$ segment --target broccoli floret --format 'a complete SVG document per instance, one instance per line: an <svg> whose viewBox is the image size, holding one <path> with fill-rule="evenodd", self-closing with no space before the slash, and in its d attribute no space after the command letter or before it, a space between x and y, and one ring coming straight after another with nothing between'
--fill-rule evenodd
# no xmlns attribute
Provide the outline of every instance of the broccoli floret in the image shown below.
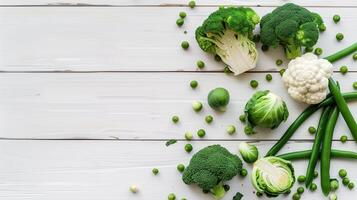
<svg viewBox="0 0 357 200"><path fill-rule="evenodd" d="M253 31L260 20L259 16L251 8L239 7L230 7L226 8L222 7L213 13L204 21L202 25L197 28L195 33L197 42L203 51L217 55L221 58L224 63L228 65L231 71L236 75L240 74L256 66L258 55L254 42L252 41L253 37Z"/></svg>
<svg viewBox="0 0 357 200"><path fill-rule="evenodd" d="M283 46L286 55L288 59L292 59L300 56L302 51L302 47L310 48L314 46L318 40L319 36L319 27L323 26L323 21L320 15L312 12L302 7L292 3L288 3L284 5L277 8L270 13L262 17L260 25L261 29L260 35L261 37L261 42L265 45L276 47L280 44Z"/></svg>
<svg viewBox="0 0 357 200"><path fill-rule="evenodd" d="M217 199L221 199L225 194L225 190L223 186L223 182L230 180L240 172L242 168L242 162L238 156L230 153L227 149L219 145L211 145L200 150L192 157L188 167L184 170L182 178L183 182L187 184L196 184L205 191L211 193Z"/></svg>

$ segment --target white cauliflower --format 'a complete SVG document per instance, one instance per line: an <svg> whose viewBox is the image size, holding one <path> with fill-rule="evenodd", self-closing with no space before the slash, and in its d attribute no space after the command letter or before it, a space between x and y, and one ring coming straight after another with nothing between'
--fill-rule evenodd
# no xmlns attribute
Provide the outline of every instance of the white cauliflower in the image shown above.
<svg viewBox="0 0 357 200"><path fill-rule="evenodd" d="M284 83L288 90L289 95L295 100L309 104L315 104L319 103L325 99L327 94L328 84L328 78L332 77L333 71L333 65L328 61L324 59L320 59L315 55L311 53L307 53L302 56L297 58L290 61L288 68L283 75L283 79Z"/></svg>

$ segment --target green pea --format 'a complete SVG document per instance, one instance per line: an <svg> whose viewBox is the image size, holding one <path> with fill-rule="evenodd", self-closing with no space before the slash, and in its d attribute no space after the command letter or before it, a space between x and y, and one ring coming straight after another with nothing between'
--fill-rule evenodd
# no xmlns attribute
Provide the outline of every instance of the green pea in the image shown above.
<svg viewBox="0 0 357 200"><path fill-rule="evenodd" d="M348 139L346 135L342 135L340 138L340 141L343 143L347 142Z"/></svg>
<svg viewBox="0 0 357 200"><path fill-rule="evenodd" d="M179 121L179 117L176 115L175 114L172 118L172 122L174 123L178 123Z"/></svg>
<svg viewBox="0 0 357 200"><path fill-rule="evenodd" d="M283 76L284 72L285 74L286 69L282 69L280 70L279 71L280 75Z"/></svg>
<svg viewBox="0 0 357 200"><path fill-rule="evenodd" d="M336 14L336 15L333 16L333 20L336 24L337 23L340 21L341 17L340 16Z"/></svg>
<svg viewBox="0 0 357 200"><path fill-rule="evenodd" d="M320 24L318 28L319 28L320 32L324 32L326 29L326 25L324 24Z"/></svg>
<svg viewBox="0 0 357 200"><path fill-rule="evenodd" d="M243 168L240 172L240 174L242 177L246 177L248 173L247 169Z"/></svg>
<svg viewBox="0 0 357 200"><path fill-rule="evenodd" d="M189 153L193 150L193 146L190 144L186 144L184 147L185 151L188 153Z"/></svg>
<svg viewBox="0 0 357 200"><path fill-rule="evenodd" d="M266 74L265 78L267 81L271 81L272 79L272 75L270 74Z"/></svg>
<svg viewBox="0 0 357 200"><path fill-rule="evenodd" d="M254 132L252 128L253 127L247 126L245 126L244 129L245 134L248 135L254 134Z"/></svg>
<svg viewBox="0 0 357 200"><path fill-rule="evenodd" d="M304 193L304 188L300 186L299 188L298 186L297 193L302 194Z"/></svg>
<svg viewBox="0 0 357 200"><path fill-rule="evenodd" d="M227 65L224 69L224 73L227 74L233 73L232 72Z"/></svg>
<svg viewBox="0 0 357 200"><path fill-rule="evenodd" d="M215 61L220 62L221 61L221 57L220 56L216 54L214 57Z"/></svg>
<svg viewBox="0 0 357 200"><path fill-rule="evenodd" d="M243 114L239 116L239 120L244 123L245 121L246 123L246 116L247 115Z"/></svg>
<svg viewBox="0 0 357 200"><path fill-rule="evenodd" d="M299 183L304 183L306 179L307 178L303 175L298 176L298 179L297 179Z"/></svg>
<svg viewBox="0 0 357 200"><path fill-rule="evenodd" d="M189 47L189 42L188 41L184 41L181 43L181 47L185 50L187 50Z"/></svg>
<svg viewBox="0 0 357 200"><path fill-rule="evenodd" d="M199 129L197 132L198 137L202 138L203 137L204 137L206 133L204 129Z"/></svg>
<svg viewBox="0 0 357 200"><path fill-rule="evenodd" d="M193 134L190 132L186 132L185 135L184 135L186 140L191 141L193 138Z"/></svg>
<svg viewBox="0 0 357 200"><path fill-rule="evenodd" d="M337 33L336 36L337 41L339 41L343 40L344 36L342 33Z"/></svg>
<svg viewBox="0 0 357 200"><path fill-rule="evenodd" d="M233 135L236 131L236 127L233 125L229 125L226 129L226 130L229 135Z"/></svg>
<svg viewBox="0 0 357 200"><path fill-rule="evenodd" d="M319 56L319 54L320 56L323 52L322 48L316 48L314 51L315 55Z"/></svg>
<svg viewBox="0 0 357 200"><path fill-rule="evenodd" d="M313 52L314 48L313 50L313 47L306 47L305 50L305 52Z"/></svg>
<svg viewBox="0 0 357 200"><path fill-rule="evenodd" d="M316 132L316 128L312 126L311 125L308 129L309 133L311 134L315 134Z"/></svg>
<svg viewBox="0 0 357 200"><path fill-rule="evenodd" d="M262 197L263 195L263 193L257 191L256 194L257 197Z"/></svg>
<svg viewBox="0 0 357 200"><path fill-rule="evenodd" d="M269 46L267 45L262 45L261 50L262 48L263 53L264 52L269 50Z"/></svg>
<svg viewBox="0 0 357 200"><path fill-rule="evenodd" d="M205 118L206 123L210 124L210 122L211 124L213 120L213 116L209 115L208 114Z"/></svg>
<svg viewBox="0 0 357 200"><path fill-rule="evenodd" d="M330 194L329 199L332 200L337 200L337 195L335 194Z"/></svg>
<svg viewBox="0 0 357 200"><path fill-rule="evenodd" d="M347 73L348 71L348 67L346 66L341 66L340 69L340 71L343 75Z"/></svg>
<svg viewBox="0 0 357 200"><path fill-rule="evenodd" d="M186 12L181 11L179 14L180 18L182 18L182 19L186 17L187 16Z"/></svg>
<svg viewBox="0 0 357 200"><path fill-rule="evenodd" d="M181 27L184 23L184 20L181 18L177 19L176 22L177 26Z"/></svg>
<svg viewBox="0 0 357 200"><path fill-rule="evenodd" d="M342 179L343 178L347 176L347 171L344 169L340 169L339 171L339 175Z"/></svg>
<svg viewBox="0 0 357 200"><path fill-rule="evenodd" d="M296 193L294 194L293 195L292 199L295 200L300 200L301 196L300 194Z"/></svg>
<svg viewBox="0 0 357 200"><path fill-rule="evenodd" d="M257 88L259 84L258 81L254 80L251 80L250 82L250 86L253 88Z"/></svg>
<svg viewBox="0 0 357 200"><path fill-rule="evenodd" d="M313 176L315 178L319 177L318 176L318 171L315 170Z"/></svg>
<svg viewBox="0 0 357 200"><path fill-rule="evenodd" d="M276 64L277 66L281 66L283 63L284 62L280 59L278 59L277 61L276 59Z"/></svg>
<svg viewBox="0 0 357 200"><path fill-rule="evenodd" d="M353 88L356 89L357 89L357 82L354 82L353 84Z"/></svg>
<svg viewBox="0 0 357 200"><path fill-rule="evenodd" d="M317 188L317 184L313 183L310 185L310 190L312 191L316 191Z"/></svg>
<svg viewBox="0 0 357 200"><path fill-rule="evenodd" d="M159 171L157 168L153 168L152 171L153 174L156 175L160 172Z"/></svg>
<svg viewBox="0 0 357 200"><path fill-rule="evenodd" d="M183 164L179 164L177 165L177 169L179 172L183 172L185 170L185 166Z"/></svg>
<svg viewBox="0 0 357 200"><path fill-rule="evenodd" d="M196 80L192 80L190 83L191 88L195 89L198 85L198 82Z"/></svg>
<svg viewBox="0 0 357 200"><path fill-rule="evenodd" d="M168 200L175 200L176 198L175 194L171 193L168 195Z"/></svg>
<svg viewBox="0 0 357 200"><path fill-rule="evenodd" d="M356 62L357 58L357 53L354 53L353 56L353 60L355 60Z"/></svg>
<svg viewBox="0 0 357 200"><path fill-rule="evenodd" d="M129 188L132 193L137 193L138 191L138 189L136 185L131 185L130 188Z"/></svg>
<svg viewBox="0 0 357 200"><path fill-rule="evenodd" d="M198 60L196 64L199 69L203 69L205 67L205 63L201 60Z"/></svg>
<svg viewBox="0 0 357 200"><path fill-rule="evenodd" d="M351 182L348 184L348 187L351 191L353 189L355 185L353 184L355 183Z"/></svg>
<svg viewBox="0 0 357 200"><path fill-rule="evenodd" d="M196 6L196 2L194 1L190 1L188 5L190 8L194 8Z"/></svg>
<svg viewBox="0 0 357 200"><path fill-rule="evenodd" d="M332 191L334 191L338 189L339 187L339 182L335 179L334 179L330 181L330 187Z"/></svg>
<svg viewBox="0 0 357 200"><path fill-rule="evenodd" d="M350 182L349 178L345 177L342 179L342 183L344 186L348 186L348 185Z"/></svg>
<svg viewBox="0 0 357 200"><path fill-rule="evenodd" d="M194 101L192 104L192 107L194 111L199 112L201 110L202 110L203 105L202 104L202 103L198 101Z"/></svg>

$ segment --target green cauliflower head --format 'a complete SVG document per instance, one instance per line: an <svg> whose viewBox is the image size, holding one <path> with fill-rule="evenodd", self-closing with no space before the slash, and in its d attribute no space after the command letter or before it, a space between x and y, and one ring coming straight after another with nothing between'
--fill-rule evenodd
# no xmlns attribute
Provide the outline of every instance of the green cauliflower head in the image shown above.
<svg viewBox="0 0 357 200"><path fill-rule="evenodd" d="M292 3L288 3L284 5L277 8L270 13L262 17L260 25L261 29L260 34L262 43L269 46L276 47L279 45L283 46L285 53L288 59L292 59L297 57L301 55L301 51L302 47L313 47L317 43L319 36L319 27L323 25L323 21L320 15L316 13L311 12L305 8Z"/></svg>
<svg viewBox="0 0 357 200"><path fill-rule="evenodd" d="M252 41L253 31L260 20L259 16L251 8L239 7L229 7L227 8L221 8L213 13L204 21L202 25L197 28L195 33L196 39L201 49L206 52L214 54L219 56L225 64L227 64L231 71L236 75L240 74L255 67L258 58L258 54L254 42Z"/></svg>
<svg viewBox="0 0 357 200"><path fill-rule="evenodd" d="M199 151L192 157L190 162L188 166L183 173L182 179L185 184L196 184L205 191L208 191L212 193L216 199L221 199L225 195L225 191L223 186L223 182L230 180L240 172L242 168L242 162L238 156L230 153L227 149L219 145L212 145L204 148Z"/></svg>

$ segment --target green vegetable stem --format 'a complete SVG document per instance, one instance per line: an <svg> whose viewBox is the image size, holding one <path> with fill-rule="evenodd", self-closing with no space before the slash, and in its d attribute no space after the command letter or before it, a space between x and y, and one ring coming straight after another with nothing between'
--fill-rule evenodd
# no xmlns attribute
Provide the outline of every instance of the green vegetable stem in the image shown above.
<svg viewBox="0 0 357 200"><path fill-rule="evenodd" d="M311 157L312 151L310 150L306 150L302 151L299 151L287 153L279 155L277 156L286 160L291 160L289 161L304 159L308 159ZM334 158L338 158L353 159L357 159L357 152L348 151L333 149L331 149L331 157Z"/></svg>

